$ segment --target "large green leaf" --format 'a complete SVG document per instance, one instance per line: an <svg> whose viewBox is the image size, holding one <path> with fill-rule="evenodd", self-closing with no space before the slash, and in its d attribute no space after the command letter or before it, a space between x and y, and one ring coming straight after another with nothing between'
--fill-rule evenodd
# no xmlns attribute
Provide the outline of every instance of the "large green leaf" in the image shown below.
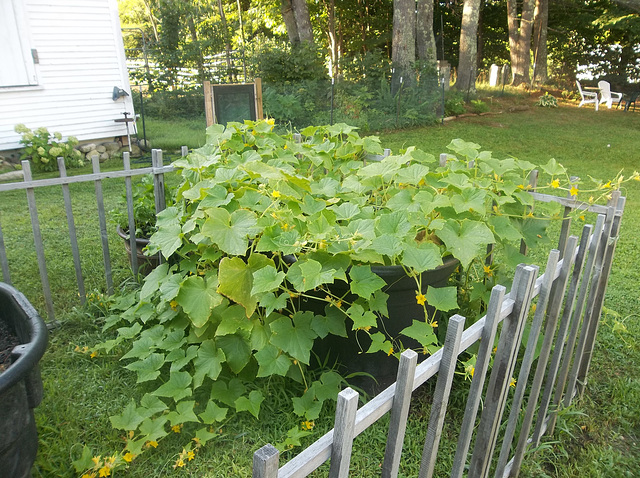
<svg viewBox="0 0 640 478"><path fill-rule="evenodd" d="M243 396L236 399L235 403L235 407L237 412L243 411L247 411L253 415L257 420L259 415L261 403L265 400L263 395L260 391L254 390L250 392L248 397Z"/></svg>
<svg viewBox="0 0 640 478"><path fill-rule="evenodd" d="M293 264L289 269L287 273L287 278L297 291L304 292L315 288L322 284L333 283L336 270L332 269L323 271L322 263L310 259L305 261L299 261Z"/></svg>
<svg viewBox="0 0 640 478"><path fill-rule="evenodd" d="M438 342L437 337L432 326L424 321L413 320L411 326L407 327L400 332L402 334L417 341L419 343L426 349L435 346Z"/></svg>
<svg viewBox="0 0 640 478"><path fill-rule="evenodd" d="M159 289L160 285L166 277L169 269L169 265L165 263L160 265L154 269L145 277L143 285L140 292L140 301L146 301L150 299L155 292Z"/></svg>
<svg viewBox="0 0 640 478"><path fill-rule="evenodd" d="M449 287L430 287L427 289L426 300L429 305L440 311L448 311L456 309L459 307L457 301L457 288L453 286Z"/></svg>
<svg viewBox="0 0 640 478"><path fill-rule="evenodd" d="M256 309L257 301L257 297L252 295L253 283L253 269L239 257L230 258L226 257L220 261L219 270L219 292L245 308L246 316L250 317Z"/></svg>
<svg viewBox="0 0 640 478"><path fill-rule="evenodd" d="M226 209L221 208L207 209L208 216L201 229L201 233L219 247L223 251L229 254L236 255L242 255L247 251L248 245L248 238L256 234L259 229L257 225L257 216L251 211L244 209L237 210L230 214Z"/></svg>
<svg viewBox="0 0 640 478"><path fill-rule="evenodd" d="M189 401L182 401L176 404L176 410L169 412L166 416L172 426L179 425L183 423L192 422L199 423L199 419L195 414L193 410L196 401L191 400Z"/></svg>
<svg viewBox="0 0 640 478"><path fill-rule="evenodd" d="M212 308L218 305L222 302L222 298L216 291L216 284L214 280L205 281L204 277L198 276L188 276L181 284L176 300L196 327L202 327L207 321L210 315Z"/></svg>
<svg viewBox="0 0 640 478"><path fill-rule="evenodd" d="M113 427L117 429L128 430L136 430L137 428L144 419L144 417L139 414L136 404L133 398L131 398L128 404L120 415L116 415L109 418Z"/></svg>
<svg viewBox="0 0 640 478"><path fill-rule="evenodd" d="M268 265L258 270L253 273L253 284L251 292L252 295L272 291L277 289L283 281L286 274L282 271L278 271L273 265Z"/></svg>
<svg viewBox="0 0 640 478"><path fill-rule="evenodd" d="M345 337L347 337L345 323L345 313L332 303L325 306L325 315L314 315L311 326L314 331L320 338L324 338L329 334Z"/></svg>
<svg viewBox="0 0 640 478"><path fill-rule="evenodd" d="M239 336L234 334L220 337L216 339L217 346L222 349L226 358L226 361L231 369L236 374L242 371L249 361L251 356L251 351L246 340Z"/></svg>
<svg viewBox="0 0 640 478"><path fill-rule="evenodd" d="M262 377L276 375L286 376L287 373L292 363L288 357L280 352L280 349L271 344L268 344L254 354L259 366L257 377Z"/></svg>
<svg viewBox="0 0 640 478"><path fill-rule="evenodd" d="M462 266L466 268L475 257L483 257L486 252L486 246L494 241L494 236L486 224L480 222L468 220L464 220L461 225L454 221L447 221L443 226L441 230L437 231L437 235L445 244L448 250L460 261Z"/></svg>
<svg viewBox="0 0 640 478"><path fill-rule="evenodd" d="M197 356L193 361L195 370L193 379L194 387L201 387L205 377L209 377L212 380L216 380L221 372L222 370L222 364L225 360L225 355L223 351L217 348L213 340L206 340L201 343Z"/></svg>
<svg viewBox="0 0 640 478"><path fill-rule="evenodd" d="M372 294L386 285L385 281L371 270L371 266L367 265L355 265L349 272L350 280L350 291L368 300L372 295Z"/></svg>
<svg viewBox="0 0 640 478"><path fill-rule="evenodd" d="M360 304L354 303L346 312L349 317L353 322L353 330L362 329L367 330L372 327L376 327L377 323L377 318L375 314L370 311L366 311Z"/></svg>
<svg viewBox="0 0 640 478"><path fill-rule="evenodd" d="M430 242L426 242L416 246L407 246L404 251L403 255L402 264L407 267L411 268L418 273L434 269L442 264L442 258L439 247L435 244Z"/></svg>
<svg viewBox="0 0 640 478"><path fill-rule="evenodd" d="M227 405L231 407L235 407L235 401L246 392L246 388L239 379L233 378L227 383L222 380L218 380L212 384L211 391L211 398Z"/></svg>
<svg viewBox="0 0 640 478"><path fill-rule="evenodd" d="M215 333L216 336L221 336L233 334L239 331L250 333L253 327L253 322L245 316L245 310L242 306L235 304L223 310L221 317L221 321L218 326Z"/></svg>
<svg viewBox="0 0 640 478"><path fill-rule="evenodd" d="M153 380L160 375L160 369L165 362L165 358L163 354L155 353L151 353L150 355L142 360L130 363L124 367L138 374L137 383L141 383L146 381Z"/></svg>
<svg viewBox="0 0 640 478"><path fill-rule="evenodd" d="M464 189L460 194L456 194L451 197L451 203L457 214L470 211L484 215L486 210L485 204L486 192L478 189L468 188L470 189Z"/></svg>
<svg viewBox="0 0 640 478"><path fill-rule="evenodd" d="M228 408L219 407L216 403L212 401L208 401L205 411L198 415L204 424L210 425L214 423L223 421L226 417L228 410Z"/></svg>
<svg viewBox="0 0 640 478"><path fill-rule="evenodd" d="M176 372L171 372L169 380L159 387L159 388L152 392L153 395L172 398L176 402L192 394L192 390L190 386L192 381L191 375L185 371L178 371Z"/></svg>
<svg viewBox="0 0 640 478"><path fill-rule="evenodd" d="M283 316L271 322L270 327L272 334L269 341L274 345L287 353L292 357L305 364L309 365L310 352L314 339L318 336L312 328L313 313L309 312L297 312L292 319Z"/></svg>
<svg viewBox="0 0 640 478"><path fill-rule="evenodd" d="M139 429L141 433L145 438L146 441L156 441L161 438L167 435L165 428L165 424L166 424L168 420L165 416L161 416L155 419L149 418L146 419L140 424Z"/></svg>
<svg viewBox="0 0 640 478"><path fill-rule="evenodd" d="M170 207L158 213L157 222L158 230L153 235L150 241L150 250L154 254L158 249L165 258L169 258L182 244L182 228L179 217L180 215L179 210L175 207Z"/></svg>

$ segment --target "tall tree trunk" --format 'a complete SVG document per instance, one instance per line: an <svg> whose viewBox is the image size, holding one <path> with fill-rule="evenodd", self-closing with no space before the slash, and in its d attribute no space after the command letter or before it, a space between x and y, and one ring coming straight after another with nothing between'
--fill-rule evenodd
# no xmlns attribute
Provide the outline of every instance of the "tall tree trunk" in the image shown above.
<svg viewBox="0 0 640 478"><path fill-rule="evenodd" d="M310 16L307 4L305 0L281 0L281 10L289 39L292 45L296 45L300 43L313 43L313 31L310 19Z"/></svg>
<svg viewBox="0 0 640 478"><path fill-rule="evenodd" d="M418 60L435 64L437 60L437 56L435 39L433 27L434 5L434 0L417 0L416 27L416 36L417 56Z"/></svg>
<svg viewBox="0 0 640 478"><path fill-rule="evenodd" d="M290 43L293 45L300 43L300 39L293 9L292 0L282 0L281 5L281 10Z"/></svg>
<svg viewBox="0 0 640 478"><path fill-rule="evenodd" d="M152 12L151 3L150 5L150 0L143 0L146 8L147 15L151 24L154 35L155 41L158 42L159 40L157 24L157 21L155 17Z"/></svg>
<svg viewBox="0 0 640 478"><path fill-rule="evenodd" d="M534 82L541 84L546 83L548 79L547 58L547 39L548 17L548 0L536 0L536 4L534 16L534 46L533 50L534 66Z"/></svg>
<svg viewBox="0 0 640 478"><path fill-rule="evenodd" d="M465 0L464 2L461 28L460 41L459 59L457 79L455 84L455 88L461 91L471 91L475 92L475 81L477 69L477 36L480 8L481 0Z"/></svg>
<svg viewBox="0 0 640 478"><path fill-rule="evenodd" d="M509 33L509 42L511 62L512 78L512 85L517 86L521 84L529 84L529 80L530 76L529 71L531 64L530 58L531 40L533 24L533 16L536 0L523 0L522 11L520 20L518 21L517 0L507 0L507 6Z"/></svg>
<svg viewBox="0 0 640 478"><path fill-rule="evenodd" d="M313 33L308 6L305 0L292 0L293 9L298 31L299 38L302 43L306 42L310 44L314 43Z"/></svg>
<svg viewBox="0 0 640 478"><path fill-rule="evenodd" d="M404 82L411 83L410 74L410 68L415 59L415 0L394 0L393 7L393 28L392 51L392 61L394 69L391 89L393 95L397 92L401 84L401 78Z"/></svg>

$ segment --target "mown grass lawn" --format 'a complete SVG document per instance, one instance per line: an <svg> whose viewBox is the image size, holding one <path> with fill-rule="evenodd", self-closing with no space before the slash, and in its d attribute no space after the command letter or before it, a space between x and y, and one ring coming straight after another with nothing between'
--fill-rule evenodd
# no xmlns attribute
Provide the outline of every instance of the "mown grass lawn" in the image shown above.
<svg viewBox="0 0 640 478"><path fill-rule="evenodd" d="M97 454L108 455L122 449L122 433L112 429L108 417L121 411L130 398L142 396L143 390L135 385L135 374L123 368L116 358L99 356L95 358L76 350L105 339L100 312L107 298L100 294L104 289L92 184L72 192L82 235L81 244L89 291L95 289L90 308L73 308L79 304L66 233L60 191L53 188L37 192L50 275L61 326L52 331L48 350L41 364L46 398L36 411L41 446L33 473L35 477L75 477L71 462L79 456L85 443ZM581 477L637 476L640 465L640 378L640 314L639 275L640 183L632 182L624 192L627 203L599 335L586 393L582 400L561 414L555 437L548 439L527 461L520 476ZM563 104L557 109L532 107L536 98L502 97L495 93L493 111L505 113L460 119L435 126L380 134L384 146L396 150L414 145L436 155L446 151L446 146L454 137L476 142L499 157L514 156L540 165L553 157L566 166L574 176L610 178L623 168L627 175L640 168L640 113L576 108L574 104ZM267 398L259 422L243 416L231 417L216 430L219 436L182 469L172 469L185 441L178 433L135 460L125 475L135 477L151 476L250 477L252 453L266 442L277 443L300 420L291 414L288 395L283 383L276 380L263 384ZM43 312L24 191L0 195L0 217L15 285ZM384 452L385 420L356 439L351 476L376 476ZM416 476L428 418L428 406L419 400L428 394L428 390L419 393L413 403L401 476ZM176 149L183 143L196 148L205 137L195 124L157 122L157 130L151 121L146 134L155 145ZM444 431L439 457L446 459L456 442L455 425L464 406L464 392L453 393L449 424ZM104 182L107 210L117 207L123 192L123 182L112 180ZM315 435L302 439L305 446L333 426L332 410L327 409L315 426ZM117 281L127 281L127 268L123 252L114 252ZM115 235L110 238L113 251L120 251ZM507 112L514 104L528 109ZM284 454L284 460L292 457L299 448ZM435 476L444 476L441 468Z"/></svg>

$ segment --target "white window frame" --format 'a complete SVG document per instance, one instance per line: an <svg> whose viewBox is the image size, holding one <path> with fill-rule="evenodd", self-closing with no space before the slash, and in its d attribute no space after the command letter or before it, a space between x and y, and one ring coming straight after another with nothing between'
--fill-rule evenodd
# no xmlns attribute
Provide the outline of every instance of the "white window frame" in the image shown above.
<svg viewBox="0 0 640 478"><path fill-rule="evenodd" d="M0 91L9 88L38 86L38 79L34 55L35 50L32 50L29 32L24 7L24 0L0 0Z"/></svg>

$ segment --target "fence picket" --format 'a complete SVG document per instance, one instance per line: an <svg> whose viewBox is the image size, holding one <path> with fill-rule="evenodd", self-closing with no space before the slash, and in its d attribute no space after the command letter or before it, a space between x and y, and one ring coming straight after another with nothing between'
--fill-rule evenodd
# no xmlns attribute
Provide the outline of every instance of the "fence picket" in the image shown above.
<svg viewBox="0 0 640 478"><path fill-rule="evenodd" d="M277 449L271 445L267 444L255 452L253 457L252 478L278 478L278 473L279 453Z"/></svg>
<svg viewBox="0 0 640 478"><path fill-rule="evenodd" d="M497 477L504 475L506 465L509 460L511 446L519 420L522 405L537 347L538 339L546 313L560 253L557 249L553 249L549 254L534 316L529 331L524 356L522 360L511 405L511 409L498 460L495 473Z"/></svg>
<svg viewBox="0 0 640 478"><path fill-rule="evenodd" d="M101 180L97 179L95 182L95 188L100 230L100 235L101 239L107 289L109 294L113 294L113 283L111 265L106 219ZM100 165L98 156L94 156L91 158L92 162L93 174L100 174Z"/></svg>
<svg viewBox="0 0 640 478"><path fill-rule="evenodd" d="M464 470L471 441L486 376L489 365L501 310L506 291L504 286L495 286L492 291L477 355L475 370L472 379L462 424L452 468L451 478L461 478Z"/></svg>
<svg viewBox="0 0 640 478"><path fill-rule="evenodd" d="M408 349L402 353L398 370L395 392L391 413L389 429L385 451L385 455L382 468L382 478L396 478L398 474L408 415L412 391L413 379L417 362L418 354L412 350Z"/></svg>
<svg viewBox="0 0 640 478"><path fill-rule="evenodd" d="M61 184L62 189L68 228L75 271L80 301L83 306L86 300L86 294L85 290L80 257L74 218L69 188L69 184ZM62 157L58 157L57 160L60 177L63 178L67 177L66 166Z"/></svg>
<svg viewBox="0 0 640 478"><path fill-rule="evenodd" d="M572 276L564 307L562 316L556 337L556 342L549 368L538 415L533 435L533 446L537 447L544 432L545 423L558 373L563 355L564 347L570 323L570 318L575 307L577 293L581 275L587 253L587 250L593 226L589 225L584 225L579 247L574 261ZM574 253L566 249L564 256L565 258ZM573 346L567 348L570 354Z"/></svg>
<svg viewBox="0 0 640 478"><path fill-rule="evenodd" d="M419 478L431 478L433 474L448 402L454 376L457 359L460 349L460 344L464 326L465 318L457 314L449 319L442 357L439 368L435 391L430 413L430 418L422 456L419 474Z"/></svg>
<svg viewBox="0 0 640 478"><path fill-rule="evenodd" d="M536 267L521 265L516 269L511 295L515 301L513 313L505 319L499 341L490 378L486 396L470 464L468 478L484 477L488 476L491 461L496 445L498 433L517 356L518 349L521 341L524 324L533 296L537 271Z"/></svg>
<svg viewBox="0 0 640 478"><path fill-rule="evenodd" d="M620 227L621 215L614 215L612 223L611 231L606 240L602 266L602 270L597 287L594 307L586 341L585 350L580 364L578 374L579 392L582 396L586 384L588 371L590 364L604 301L614 254L617 243ZM624 206L624 198L619 209L623 210Z"/></svg>
<svg viewBox="0 0 640 478"><path fill-rule="evenodd" d="M512 472L508 476L517 477L528 442L529 433L537 407L538 400L554 339L563 298L567 288L569 275L575 258L574 252L577 244L577 237L569 236L565 242L565 253L558 279L552 286L554 292L549 296L554 299L548 303L543 343L539 353L533 381L530 388L527 406L520 430L516 449L511 466Z"/></svg>
<svg viewBox="0 0 640 478"><path fill-rule="evenodd" d="M32 227L38 265L49 322L50 324L55 323L55 316L51 291L46 265L43 242L40 227L35 198L35 192L33 188L27 188L26 192ZM23 172L25 181L32 181L32 175L29 160L23 160L22 163Z"/></svg>
<svg viewBox="0 0 640 478"><path fill-rule="evenodd" d="M355 419L357 410L359 395L356 391L349 387L338 394L335 418L333 442L331 452L331 461L329 474L329 478L348 478L353 441L355 434Z"/></svg>
<svg viewBox="0 0 640 478"><path fill-rule="evenodd" d="M562 396L569 377L569 372L574 354L574 350L580 327L582 316L584 309L595 262L595 255L600 243L601 233L604 226L605 215L598 215L595 226L590 236L587 261L583 271L578 294L578 298L570 320L570 330L566 345L566 352L564 355L558 377L558 383L554 392L553 407L556 411L550 417L547 433L552 433L557 416L557 409L563 397ZM568 406L572 397L572 392L567 395L568 399L564 406Z"/></svg>
<svg viewBox="0 0 640 478"><path fill-rule="evenodd" d="M0 264L3 276L3 282L7 283L7 284L11 285L10 272L6 252L3 234L1 224L0 222Z"/></svg>

